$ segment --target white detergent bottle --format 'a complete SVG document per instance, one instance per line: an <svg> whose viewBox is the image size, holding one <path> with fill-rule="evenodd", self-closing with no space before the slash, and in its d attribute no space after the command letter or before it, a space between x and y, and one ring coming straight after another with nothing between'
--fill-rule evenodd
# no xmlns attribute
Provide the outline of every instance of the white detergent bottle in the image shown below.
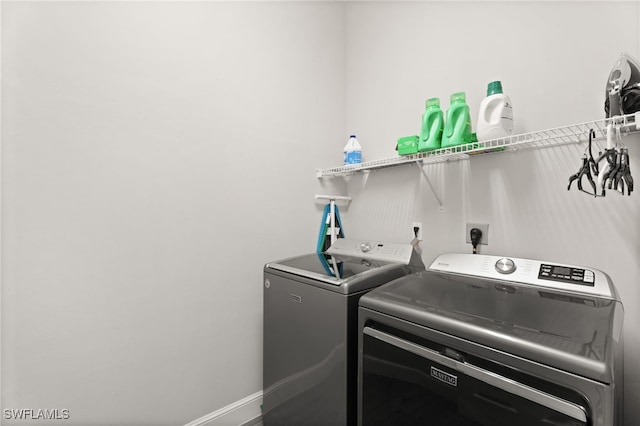
<svg viewBox="0 0 640 426"><path fill-rule="evenodd" d="M481 102L477 124L477 135L478 141L482 141L509 136L513 133L513 115L511 102L509 97L503 93L502 86L500 81L494 81L488 84L487 97Z"/></svg>
<svg viewBox="0 0 640 426"><path fill-rule="evenodd" d="M344 165L357 164L362 162L362 150L361 146L357 140L356 135L352 134L344 148Z"/></svg>

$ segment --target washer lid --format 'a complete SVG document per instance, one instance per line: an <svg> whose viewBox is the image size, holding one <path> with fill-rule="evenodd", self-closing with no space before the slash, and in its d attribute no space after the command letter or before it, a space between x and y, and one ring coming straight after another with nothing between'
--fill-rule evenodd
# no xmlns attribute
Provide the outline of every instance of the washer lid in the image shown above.
<svg viewBox="0 0 640 426"><path fill-rule="evenodd" d="M370 275L394 269L402 265L407 265L417 270L424 269L424 265L411 244L392 243L339 238L325 253L317 253L300 256L269 263L264 267L282 271L338 286L362 278L370 279ZM388 278L392 279L396 276Z"/></svg>
<svg viewBox="0 0 640 426"><path fill-rule="evenodd" d="M373 270L384 265L383 263L352 259L346 261L342 261L320 253L313 253L311 254L290 258L267 264L268 268L279 270L301 276L318 280L332 284L339 285L348 280L362 273ZM336 260L336 264L340 278L337 278L334 269L333 260Z"/></svg>
<svg viewBox="0 0 640 426"><path fill-rule="evenodd" d="M613 365L621 334L623 312L621 303L612 299L588 295L573 294L552 289L487 278L479 278L430 270L397 279L366 294L360 300L360 306L455 336L609 384L613 376Z"/></svg>

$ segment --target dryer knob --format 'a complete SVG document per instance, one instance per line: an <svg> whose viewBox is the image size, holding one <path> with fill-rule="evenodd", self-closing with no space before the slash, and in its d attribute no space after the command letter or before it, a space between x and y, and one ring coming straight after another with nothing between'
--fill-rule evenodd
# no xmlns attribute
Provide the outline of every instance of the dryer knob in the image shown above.
<svg viewBox="0 0 640 426"><path fill-rule="evenodd" d="M370 251L372 248L371 244L367 242L363 243L360 246L361 251L365 253Z"/></svg>
<svg viewBox="0 0 640 426"><path fill-rule="evenodd" d="M502 258L497 261L495 265L495 268L499 273L504 274L509 274L513 273L516 269L516 266L512 259L506 258Z"/></svg>

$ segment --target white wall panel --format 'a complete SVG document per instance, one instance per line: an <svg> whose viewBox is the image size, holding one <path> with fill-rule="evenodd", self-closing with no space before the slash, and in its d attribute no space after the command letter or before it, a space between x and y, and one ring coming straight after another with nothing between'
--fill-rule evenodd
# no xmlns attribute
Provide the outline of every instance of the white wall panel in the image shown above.
<svg viewBox="0 0 640 426"><path fill-rule="evenodd" d="M321 3L139 2L2 2L2 266L2 408L68 408L71 418L64 424L184 424L261 390L262 306L262 265L270 260L314 250L322 210L312 196L317 192L335 192L335 183L319 183L314 176L314 167L340 160L344 136L344 30L342 5Z"/></svg>

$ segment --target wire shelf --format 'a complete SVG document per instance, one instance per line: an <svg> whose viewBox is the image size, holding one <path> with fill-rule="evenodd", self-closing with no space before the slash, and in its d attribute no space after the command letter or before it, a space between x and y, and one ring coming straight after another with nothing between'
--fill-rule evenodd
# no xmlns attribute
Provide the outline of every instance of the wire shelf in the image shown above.
<svg viewBox="0 0 640 426"><path fill-rule="evenodd" d="M606 128L610 124L625 133L634 133L640 131L640 111L638 113L598 120L516 135L439 149L427 152L407 155L330 168L316 169L317 178L348 175L356 173L418 162L422 164L430 164L467 159L475 155L497 152L511 151L530 148L541 148L588 141L588 135L591 128L596 132L596 139L606 139Z"/></svg>

